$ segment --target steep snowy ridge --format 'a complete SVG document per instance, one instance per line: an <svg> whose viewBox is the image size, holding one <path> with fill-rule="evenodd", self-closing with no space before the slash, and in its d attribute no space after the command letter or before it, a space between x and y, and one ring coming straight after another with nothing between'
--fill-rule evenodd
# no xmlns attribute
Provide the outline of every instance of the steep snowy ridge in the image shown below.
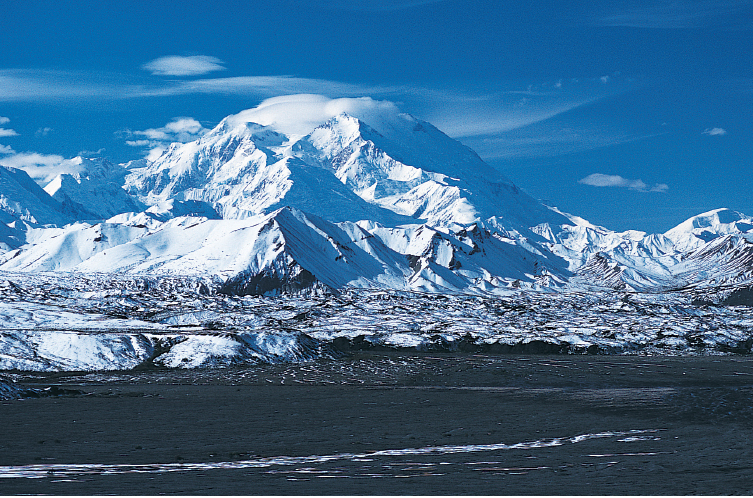
<svg viewBox="0 0 753 498"><path fill-rule="evenodd" d="M677 276L689 285L698 284L705 286L739 284L753 281L753 233L748 236L730 235L724 235L712 240L697 250L689 253L678 266Z"/></svg>
<svg viewBox="0 0 753 498"><path fill-rule="evenodd" d="M181 217L147 227L116 223L76 224L59 229L37 230L31 232L32 246L26 251L10 251L0 256L0 269L8 271L71 271L87 273L113 272L135 274L147 273L191 277L214 275L224 281L226 290L235 289L236 293L276 293L283 286L293 285L302 274L310 276L298 283L303 288L316 282L335 290L345 286L373 286L404 287L403 275L408 272L408 263L405 257L389 249L363 229L352 223L337 225L290 208L283 208L268 215L240 220L211 220L204 218Z"/></svg>
<svg viewBox="0 0 753 498"><path fill-rule="evenodd" d="M0 165L0 223L7 224L19 221L36 225L62 225L72 221L71 216L65 213L63 205L51 197L29 177L27 173L21 170Z"/></svg>
<svg viewBox="0 0 753 498"><path fill-rule="evenodd" d="M244 213L259 214L260 209L276 201L289 189L283 165L278 164L270 147L280 146L287 138L273 131L252 123L232 126L225 120L209 133L197 141L186 144L173 144L154 162L142 168L137 168L126 178L125 189L149 205L172 198L180 200L200 200L213 204L224 217L240 218ZM259 185L258 177L266 181L266 185ZM230 213L224 212L231 207L236 208Z"/></svg>
<svg viewBox="0 0 753 498"><path fill-rule="evenodd" d="M459 197L459 188L448 185L446 175L422 169L397 160L375 144L374 139L387 140L377 132L358 120L345 114L333 118L294 145L293 151L305 161L318 160L322 167L332 171L338 180L363 199L400 214L424 220L431 224L463 223L472 222L477 218L475 208Z"/></svg>
<svg viewBox="0 0 753 498"><path fill-rule="evenodd" d="M531 227L534 220L562 223L567 219L552 211L519 190L505 177L482 161L473 151L445 135L431 125L406 114L401 114L381 125L381 132L348 115L337 115L292 146L293 153L305 160L318 160L324 167L332 170L337 178L363 199L399 213L407 215L433 226L456 226L470 224L478 220L496 216L506 219L511 227Z"/></svg>
<svg viewBox="0 0 753 498"><path fill-rule="evenodd" d="M76 220L101 220L123 212L144 210L145 206L129 195L123 189L124 177L127 171L122 165L114 165L105 159L98 158L90 159L75 157L67 162L78 165L80 172L71 174L63 173L58 175L43 188L52 198L61 203L63 210Z"/></svg>

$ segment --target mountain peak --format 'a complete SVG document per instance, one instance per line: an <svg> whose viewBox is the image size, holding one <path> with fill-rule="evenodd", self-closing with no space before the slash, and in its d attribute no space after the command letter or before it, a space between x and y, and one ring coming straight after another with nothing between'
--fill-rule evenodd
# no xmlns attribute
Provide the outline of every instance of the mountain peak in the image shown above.
<svg viewBox="0 0 753 498"><path fill-rule="evenodd" d="M665 235L676 244L686 248L696 248L712 240L725 235L753 232L753 218L727 208L719 208L691 217L665 233Z"/></svg>

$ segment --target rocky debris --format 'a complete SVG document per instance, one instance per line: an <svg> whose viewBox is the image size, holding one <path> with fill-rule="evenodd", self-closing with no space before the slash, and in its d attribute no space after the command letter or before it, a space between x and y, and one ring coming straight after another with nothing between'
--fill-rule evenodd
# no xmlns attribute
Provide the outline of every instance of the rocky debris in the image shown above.
<svg viewBox="0 0 753 498"><path fill-rule="evenodd" d="M607 291L566 293L517 291L503 297L448 295L402 291L347 289L335 294L326 291L272 296L242 296L221 294L211 282L174 279L158 280L124 278L121 282L106 275L79 278L73 275L38 274L22 280L11 274L0 280L0 314L5 327L0 333L0 349L5 369L83 370L149 368L192 368L229 365L307 361L322 357L335 359L354 351L410 351L497 354L750 354L753 347L753 319L747 306L697 305L698 295L692 292L654 294Z"/></svg>

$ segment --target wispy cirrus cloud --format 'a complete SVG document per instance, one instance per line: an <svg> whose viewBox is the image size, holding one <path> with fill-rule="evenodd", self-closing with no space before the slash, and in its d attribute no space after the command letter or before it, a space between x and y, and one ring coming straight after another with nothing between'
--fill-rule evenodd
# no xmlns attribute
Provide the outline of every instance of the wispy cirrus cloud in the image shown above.
<svg viewBox="0 0 753 498"><path fill-rule="evenodd" d="M481 88L440 90L422 89L417 91L415 101L422 112L422 116L450 136L463 139L472 138L476 141L542 122L605 98L619 94L635 87L635 83L622 81L612 85L603 85L600 77L581 80L571 80L565 83L560 79L554 82L526 86L522 89L509 88Z"/></svg>
<svg viewBox="0 0 753 498"><path fill-rule="evenodd" d="M165 76L195 76L207 74L216 71L224 70L223 61L215 57L202 55L196 55L194 56L166 56L155 59L143 65L142 68L150 72L154 75Z"/></svg>
<svg viewBox="0 0 753 498"><path fill-rule="evenodd" d="M116 99L126 98L137 95L139 90L145 85L129 84L122 82L129 78L119 74L112 74L72 71L0 69L0 102L39 102L73 100Z"/></svg>
<svg viewBox="0 0 753 498"><path fill-rule="evenodd" d="M152 97L197 94L251 95L265 98L291 94L323 94L331 97L344 96L359 96L371 94L383 94L398 91L406 87L356 84L329 80L296 77L283 75L274 76L246 76L222 78L209 78L185 81L177 81L164 85L134 89L133 97Z"/></svg>
<svg viewBox="0 0 753 498"><path fill-rule="evenodd" d="M680 2L672 0L655 0L650 2L624 6L611 2L606 2L604 7L591 18L590 24L608 27L625 27L651 29L681 29L698 28L749 29L753 26L753 6L749 0L689 0Z"/></svg>
<svg viewBox="0 0 753 498"><path fill-rule="evenodd" d="M234 95L265 98L288 94L313 93L324 94L331 97L346 96L380 95L391 92L395 93L403 91L407 87L357 84L311 78L294 77L285 75L228 77L224 78L206 78L190 80L167 80L150 78L146 79L123 74L76 71L16 70L0 69L0 102L27 102L81 100L119 100L139 98L164 97L198 94Z"/></svg>
<svg viewBox="0 0 753 498"><path fill-rule="evenodd" d="M448 0L345 0L329 1L326 6L332 9L354 11L369 11L373 12L384 11L396 11L414 8L443 2Z"/></svg>
<svg viewBox="0 0 753 498"><path fill-rule="evenodd" d="M495 160L517 158L535 157L539 158L559 156L621 144L629 143L657 136L657 134L630 134L608 127L564 127L549 125L546 121L539 124L492 135L477 136L464 138L463 142L470 147L486 160Z"/></svg>
<svg viewBox="0 0 753 498"><path fill-rule="evenodd" d="M467 142L485 142L479 153L486 158L499 156L500 149L494 149L495 136L542 122L605 98L629 91L640 84L617 76L611 75L606 86L600 77L586 79L559 79L534 85L522 83L484 83L452 82L434 87L421 84L381 85L356 83L281 75L190 79L186 80L141 78L126 75L77 72L21 71L0 70L0 101L46 101L119 100L145 98L164 98L195 94L240 96L258 101L284 95L317 94L332 99L369 96L374 99L395 102L402 109L430 122L449 135ZM134 147L158 147L164 144L154 144L158 139L135 133L127 137Z"/></svg>
<svg viewBox="0 0 753 498"><path fill-rule="evenodd" d="M722 136L727 134L727 131L724 129L719 127L715 127L713 128L709 128L705 129L702 133L703 134L711 136Z"/></svg>
<svg viewBox="0 0 753 498"><path fill-rule="evenodd" d="M480 101L472 102L462 99L446 102L445 106L436 105L434 109L429 110L427 120L449 135L456 138L464 138L494 135L520 128L549 119L587 104L593 100L585 96L582 100L574 100L559 102L537 102L530 99L488 99L486 103Z"/></svg>
<svg viewBox="0 0 753 498"><path fill-rule="evenodd" d="M578 183L599 187L616 187L625 188L642 192L666 192L669 188L667 184L659 183L650 186L639 179L627 179L617 175L610 175L598 173L594 173L578 181Z"/></svg>

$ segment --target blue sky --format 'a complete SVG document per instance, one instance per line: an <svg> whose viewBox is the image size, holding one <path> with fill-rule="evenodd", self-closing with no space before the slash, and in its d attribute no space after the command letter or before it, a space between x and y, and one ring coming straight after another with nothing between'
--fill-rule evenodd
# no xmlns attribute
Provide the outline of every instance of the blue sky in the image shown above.
<svg viewBox="0 0 753 498"><path fill-rule="evenodd" d="M41 182L65 165L65 159L78 155L103 155L117 162L143 157L171 140L192 140L224 118L279 94L314 93L334 98L366 96L395 103L402 110L429 121L472 148L533 196L609 229L663 232L692 215L723 206L753 215L753 63L753 2L737 0L545 2L395 0L207 2L92 2L58 1L5 2L0 26L0 164L22 167Z"/></svg>

